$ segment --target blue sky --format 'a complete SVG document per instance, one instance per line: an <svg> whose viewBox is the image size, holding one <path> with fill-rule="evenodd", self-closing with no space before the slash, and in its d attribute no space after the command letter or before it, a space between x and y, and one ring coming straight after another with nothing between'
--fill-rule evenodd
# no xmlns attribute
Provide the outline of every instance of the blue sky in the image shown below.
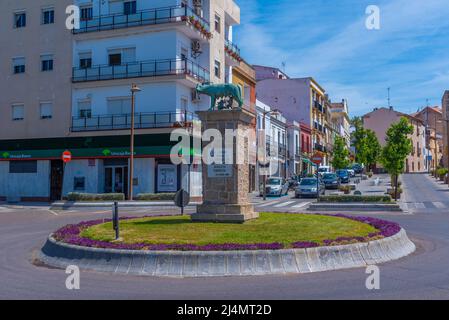
<svg viewBox="0 0 449 320"><path fill-rule="evenodd" d="M274 66L281 68L282 62L286 62L286 73L293 77L301 77L312 76L325 88L333 101L339 101L343 98L348 99L351 115L360 115L370 111L375 107L387 106L387 88L391 87L391 104L398 110L409 113L414 112L426 105L427 98L430 105L441 105L441 100L444 90L449 90L449 0L277 0L235 0L241 9L241 25L234 30L234 41L241 49L244 57L249 63ZM367 30L365 26L366 15L365 10L368 5L376 5L380 7L381 30Z"/></svg>

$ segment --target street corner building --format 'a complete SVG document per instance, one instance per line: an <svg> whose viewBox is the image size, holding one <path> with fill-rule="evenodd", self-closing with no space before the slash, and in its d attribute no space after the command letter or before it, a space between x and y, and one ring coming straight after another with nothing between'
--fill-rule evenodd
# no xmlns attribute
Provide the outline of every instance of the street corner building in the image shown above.
<svg viewBox="0 0 449 320"><path fill-rule="evenodd" d="M44 201L57 200L71 192L102 193L129 193L129 184L133 184L134 194L175 192L181 188L188 189L193 198L201 198L202 164L174 165L170 159L171 149L178 141L170 141L171 131L182 128L192 131L193 123L199 121L195 112L209 109L211 99L196 92L197 85L205 83L233 83L233 69L243 64L239 49L232 41L232 28L240 23L240 8L231 0L160 0L156 1L94 0L90 1L78 0L7 0L0 3L0 40L9 44L0 51L0 81L3 89L0 98L3 115L0 126L0 200L13 199L20 201ZM132 107L131 87L134 83L142 90L135 94L135 168L133 178L129 178L130 138ZM66 26L66 7L73 4L80 7L80 29L70 30ZM255 89L253 84L247 91L246 101L254 108ZM62 152L69 150L74 158L63 170Z"/></svg>
<svg viewBox="0 0 449 320"><path fill-rule="evenodd" d="M413 132L410 136L413 148L411 154L408 155L405 161L405 173L424 173L428 171L431 164L427 161L429 152L426 145L427 137L426 139L427 134L425 122L415 115L410 115L397 111L392 107L383 107L381 108L375 108L372 112L368 113L363 116L363 123L365 128L373 130L382 146L386 144L386 134L391 125L400 121L401 117L405 117L413 127ZM375 172L383 172L384 170L380 164L376 164Z"/></svg>

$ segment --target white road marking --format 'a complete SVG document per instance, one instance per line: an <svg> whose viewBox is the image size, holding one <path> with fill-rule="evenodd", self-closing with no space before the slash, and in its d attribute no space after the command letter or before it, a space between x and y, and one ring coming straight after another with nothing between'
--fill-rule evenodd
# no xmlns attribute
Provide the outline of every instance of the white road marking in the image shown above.
<svg viewBox="0 0 449 320"><path fill-rule="evenodd" d="M414 204L417 209L426 209L425 204L420 202L421 203L416 203Z"/></svg>
<svg viewBox="0 0 449 320"><path fill-rule="evenodd" d="M262 204L263 205L258 205L258 207L265 207L273 205L278 203L282 201L276 200L278 201L274 201Z"/></svg>
<svg viewBox="0 0 449 320"><path fill-rule="evenodd" d="M283 203L273 206L277 208L284 207L285 207L293 203L295 203L295 201L288 201Z"/></svg>
<svg viewBox="0 0 449 320"><path fill-rule="evenodd" d="M294 208L301 208L306 206L312 203L310 202L303 202L305 203L301 203L297 205L291 207Z"/></svg>
<svg viewBox="0 0 449 320"><path fill-rule="evenodd" d="M444 203L440 202L433 202L433 203L435 206L436 207L440 209L446 209L446 205Z"/></svg>

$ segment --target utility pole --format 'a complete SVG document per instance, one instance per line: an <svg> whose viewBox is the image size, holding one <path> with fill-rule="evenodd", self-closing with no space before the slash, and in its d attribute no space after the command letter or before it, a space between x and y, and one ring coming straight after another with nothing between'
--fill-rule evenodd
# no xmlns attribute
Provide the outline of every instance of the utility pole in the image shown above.
<svg viewBox="0 0 449 320"><path fill-rule="evenodd" d="M390 90L390 87L387 88L388 92L388 107L391 107Z"/></svg>

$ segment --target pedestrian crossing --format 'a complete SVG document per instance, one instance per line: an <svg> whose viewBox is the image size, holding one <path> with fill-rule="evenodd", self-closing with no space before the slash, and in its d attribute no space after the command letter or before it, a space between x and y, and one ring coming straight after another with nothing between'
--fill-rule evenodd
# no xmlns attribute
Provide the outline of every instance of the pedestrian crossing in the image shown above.
<svg viewBox="0 0 449 320"><path fill-rule="evenodd" d="M297 209L305 209L313 202L311 201L304 201L304 199L296 199L294 200L290 198L282 198L284 199L271 200L267 200L267 202L263 202L261 201L254 203L255 208L265 208L280 209L284 210Z"/></svg>
<svg viewBox="0 0 449 320"><path fill-rule="evenodd" d="M404 209L409 210L417 209L418 210L432 209L437 210L443 210L445 209L449 211L449 202L432 202L428 201L430 202L407 202L403 203L403 205Z"/></svg>

